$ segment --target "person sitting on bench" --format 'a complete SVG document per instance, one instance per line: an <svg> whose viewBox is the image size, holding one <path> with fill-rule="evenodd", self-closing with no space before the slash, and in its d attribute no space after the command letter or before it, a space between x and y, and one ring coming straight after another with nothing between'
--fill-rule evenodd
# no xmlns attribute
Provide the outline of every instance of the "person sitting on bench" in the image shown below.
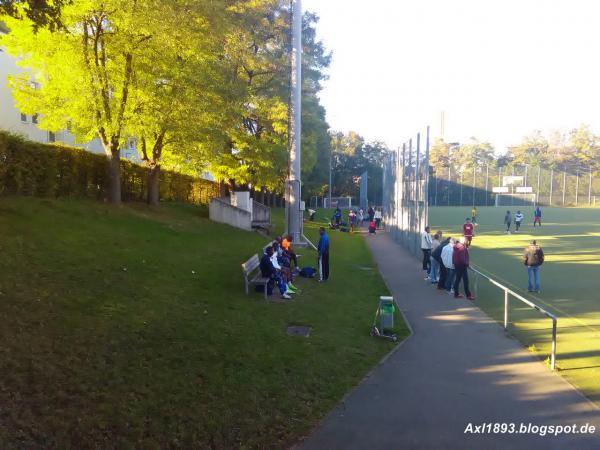
<svg viewBox="0 0 600 450"><path fill-rule="evenodd" d="M285 252L287 252L296 269L298 269L298 263L297 256L294 251L293 246L292 248L293 237L290 233L282 240L281 245Z"/></svg>
<svg viewBox="0 0 600 450"><path fill-rule="evenodd" d="M270 246L267 247L263 256L260 261L260 268L262 276L269 279L268 283L265 287L267 290L267 295L272 295L275 282L279 288L280 294L282 299L291 299L290 295L292 292L288 290L287 286L280 273L279 274L272 262L273 248Z"/></svg>
<svg viewBox="0 0 600 450"><path fill-rule="evenodd" d="M293 276L290 265L290 260L286 253L280 247L279 243L274 242L272 246L273 250L272 262L275 268L280 271L283 278L287 285L288 289L295 293L297 289L293 284Z"/></svg>

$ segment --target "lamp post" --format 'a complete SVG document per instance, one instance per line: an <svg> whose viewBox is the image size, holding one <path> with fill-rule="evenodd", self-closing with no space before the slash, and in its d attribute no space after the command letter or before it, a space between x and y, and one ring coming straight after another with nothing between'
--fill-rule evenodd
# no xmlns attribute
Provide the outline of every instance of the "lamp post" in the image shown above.
<svg viewBox="0 0 600 450"><path fill-rule="evenodd" d="M301 90L302 84L301 80L302 36L302 13L301 0L291 0L292 12L292 42L290 88L289 127L289 139L288 143L289 153L288 182L286 192L286 232L292 235L294 242L300 243L302 239L302 220L300 207L301 203Z"/></svg>

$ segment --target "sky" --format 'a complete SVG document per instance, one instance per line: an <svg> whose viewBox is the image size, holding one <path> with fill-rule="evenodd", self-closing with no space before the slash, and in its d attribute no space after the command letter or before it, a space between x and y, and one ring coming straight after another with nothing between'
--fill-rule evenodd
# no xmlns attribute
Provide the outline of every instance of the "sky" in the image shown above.
<svg viewBox="0 0 600 450"><path fill-rule="evenodd" d="M546 133L556 129L567 131L583 123L591 125L595 133L600 131L600 1L589 0L303 0L303 9L319 14L318 36L333 54L328 80L320 96L331 128L342 131L355 130L369 140L382 140L394 149L430 125L432 138L441 136L441 111L445 116L445 139L449 142L466 142L472 137L491 142L500 154L536 129Z"/></svg>

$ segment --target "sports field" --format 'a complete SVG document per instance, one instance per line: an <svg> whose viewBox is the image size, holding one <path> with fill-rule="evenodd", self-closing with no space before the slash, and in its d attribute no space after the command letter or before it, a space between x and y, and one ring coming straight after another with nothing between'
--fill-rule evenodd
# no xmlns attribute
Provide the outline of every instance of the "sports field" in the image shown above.
<svg viewBox="0 0 600 450"><path fill-rule="evenodd" d="M560 374L600 405L600 209L543 208L543 228L533 228L533 207L483 207L479 209L478 223L471 251L471 262L484 272L558 317L557 364ZM509 332L542 358L550 354L551 332L551 320L516 299L510 299ZM445 236L460 236L465 217L470 216L471 207L437 207L429 209L432 232L443 229ZM521 260L523 249L533 239L537 239L546 256L541 272L541 293L527 293L527 272ZM485 280L475 280L471 277L472 284L476 282L477 304L498 322L503 320L503 292ZM526 218L519 233L507 234L502 223L507 208L514 214L520 208Z"/></svg>

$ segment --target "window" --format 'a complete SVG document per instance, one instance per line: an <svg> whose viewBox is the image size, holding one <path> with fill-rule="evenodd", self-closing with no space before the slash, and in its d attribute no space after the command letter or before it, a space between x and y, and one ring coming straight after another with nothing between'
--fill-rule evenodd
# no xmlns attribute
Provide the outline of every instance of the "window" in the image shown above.
<svg viewBox="0 0 600 450"><path fill-rule="evenodd" d="M20 115L21 118L21 122L27 123L27 115L22 113Z"/></svg>
<svg viewBox="0 0 600 450"><path fill-rule="evenodd" d="M56 134L54 132L50 131L48 133L48 142L52 143L55 142L56 142Z"/></svg>
<svg viewBox="0 0 600 450"><path fill-rule="evenodd" d="M32 123L37 124L38 122L38 115L37 113L32 115Z"/></svg>

